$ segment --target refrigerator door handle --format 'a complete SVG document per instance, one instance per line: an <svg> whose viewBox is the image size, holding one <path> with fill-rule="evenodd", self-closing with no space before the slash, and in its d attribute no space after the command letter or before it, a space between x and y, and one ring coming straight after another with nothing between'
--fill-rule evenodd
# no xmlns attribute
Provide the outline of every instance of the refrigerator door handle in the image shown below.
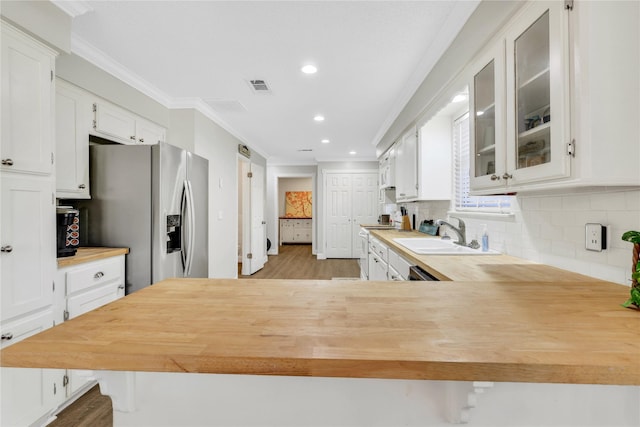
<svg viewBox="0 0 640 427"><path fill-rule="evenodd" d="M183 276L187 277L188 265L188 238L187 234L189 226L187 223L188 211L188 182L186 179L183 183L183 187L181 205L181 256L183 268Z"/></svg>
<svg viewBox="0 0 640 427"><path fill-rule="evenodd" d="M195 216L194 199L192 186L190 181L186 180L187 188L188 202L187 204L189 212L188 218L189 222L189 230L188 254L187 252L188 260L188 268L186 271L185 277L191 274L191 270L193 263L194 254L195 238Z"/></svg>

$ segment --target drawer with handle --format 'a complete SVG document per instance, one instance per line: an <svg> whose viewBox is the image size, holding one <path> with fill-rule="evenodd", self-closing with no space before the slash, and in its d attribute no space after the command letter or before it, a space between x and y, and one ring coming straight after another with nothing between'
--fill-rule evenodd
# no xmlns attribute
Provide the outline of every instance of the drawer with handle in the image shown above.
<svg viewBox="0 0 640 427"><path fill-rule="evenodd" d="M52 309L50 308L21 317L16 320L3 323L0 329L2 339L1 344L2 348L29 337L53 326L53 316Z"/></svg>
<svg viewBox="0 0 640 427"><path fill-rule="evenodd" d="M124 273L123 264L119 256L107 259L90 262L71 269L66 273L66 294L68 295L100 285L112 283L120 283L124 284Z"/></svg>

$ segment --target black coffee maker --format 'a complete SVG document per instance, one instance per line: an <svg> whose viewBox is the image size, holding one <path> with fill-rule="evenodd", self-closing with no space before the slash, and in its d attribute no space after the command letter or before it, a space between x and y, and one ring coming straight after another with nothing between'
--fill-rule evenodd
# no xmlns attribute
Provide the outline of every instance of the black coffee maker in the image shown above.
<svg viewBox="0 0 640 427"><path fill-rule="evenodd" d="M57 226L57 257L62 257L75 256L80 240L78 210L70 206L57 206L56 210Z"/></svg>

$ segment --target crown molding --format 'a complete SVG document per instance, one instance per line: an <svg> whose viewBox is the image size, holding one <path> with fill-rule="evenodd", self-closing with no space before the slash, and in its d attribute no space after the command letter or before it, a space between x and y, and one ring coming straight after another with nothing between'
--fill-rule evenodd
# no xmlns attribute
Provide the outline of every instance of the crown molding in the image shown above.
<svg viewBox="0 0 640 427"><path fill-rule="evenodd" d="M51 0L52 3L72 18L85 14L94 10L90 5L88 1L80 0Z"/></svg>
<svg viewBox="0 0 640 427"><path fill-rule="evenodd" d="M166 107L170 104L171 98L166 94L155 86L145 80L103 52L84 40L72 33L71 42L71 51L89 62L151 98Z"/></svg>
<svg viewBox="0 0 640 427"><path fill-rule="evenodd" d="M200 98L195 97L183 98L173 98L155 86L131 71L126 67L83 39L72 33L71 42L71 49L73 53L81 57L104 71L108 73L169 109L195 109L244 144L249 146L251 150L268 160L268 155L248 142L243 136L216 114L212 107L210 106Z"/></svg>

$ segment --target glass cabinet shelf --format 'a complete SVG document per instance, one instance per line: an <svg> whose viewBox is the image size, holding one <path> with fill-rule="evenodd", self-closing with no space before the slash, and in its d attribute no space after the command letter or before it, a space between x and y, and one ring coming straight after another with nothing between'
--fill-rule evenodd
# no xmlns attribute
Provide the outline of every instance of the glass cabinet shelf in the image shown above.
<svg viewBox="0 0 640 427"><path fill-rule="evenodd" d="M482 148L477 151L477 155L481 155L493 153L495 152L495 144L492 144L488 146Z"/></svg>

